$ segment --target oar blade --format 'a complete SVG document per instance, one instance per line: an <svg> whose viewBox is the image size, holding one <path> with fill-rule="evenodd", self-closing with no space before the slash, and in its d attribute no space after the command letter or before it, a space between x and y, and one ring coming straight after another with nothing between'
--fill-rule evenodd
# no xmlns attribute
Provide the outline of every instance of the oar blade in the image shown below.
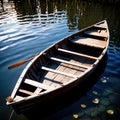
<svg viewBox="0 0 120 120"><path fill-rule="evenodd" d="M24 64L26 61L20 61L22 62L18 62L9 66L8 65L8 69L12 69L20 66Z"/></svg>

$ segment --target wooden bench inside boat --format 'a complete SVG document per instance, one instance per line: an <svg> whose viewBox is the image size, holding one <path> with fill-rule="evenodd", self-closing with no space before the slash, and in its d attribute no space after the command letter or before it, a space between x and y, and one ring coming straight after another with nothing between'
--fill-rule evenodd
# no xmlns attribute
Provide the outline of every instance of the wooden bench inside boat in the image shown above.
<svg viewBox="0 0 120 120"><path fill-rule="evenodd" d="M23 89L19 89L19 92L29 95L33 95L33 92Z"/></svg>
<svg viewBox="0 0 120 120"><path fill-rule="evenodd" d="M71 62L57 58L53 57L50 57L50 59L56 61L70 65L81 67L86 69L90 67L84 65Z"/></svg>
<svg viewBox="0 0 120 120"><path fill-rule="evenodd" d="M54 88L52 87L39 82L29 79L26 78L24 81L24 83L34 86L38 88L43 88L41 89L50 90Z"/></svg>
<svg viewBox="0 0 120 120"><path fill-rule="evenodd" d="M77 78L77 76L67 73L59 71L60 70L56 70L49 68L48 68L44 66L42 66L41 69L47 71L59 74L63 75L74 78Z"/></svg>
<svg viewBox="0 0 120 120"><path fill-rule="evenodd" d="M96 30L90 31L92 30L86 30L88 31L84 31L84 34L98 37L103 37L103 38L107 37L107 33L106 30Z"/></svg>
<svg viewBox="0 0 120 120"><path fill-rule="evenodd" d="M31 91L26 89L21 88L20 87L19 92L24 94L28 96L28 95L32 96L31 95L39 94L41 91L46 90L51 90L54 88L52 87L39 82L29 79L26 78L24 81L24 83L35 87L36 88L35 91ZM22 97L24 96L19 96ZM17 98L18 100L18 97Z"/></svg>
<svg viewBox="0 0 120 120"><path fill-rule="evenodd" d="M82 45L93 47L103 49L106 47L106 41L104 40L98 40L93 38L83 37L78 38L80 39L75 39L71 40L71 42Z"/></svg>
<svg viewBox="0 0 120 120"><path fill-rule="evenodd" d="M92 56L84 54L83 54L76 52L64 49L60 48L56 49L61 52L67 53L73 55L87 58L97 60L97 57Z"/></svg>

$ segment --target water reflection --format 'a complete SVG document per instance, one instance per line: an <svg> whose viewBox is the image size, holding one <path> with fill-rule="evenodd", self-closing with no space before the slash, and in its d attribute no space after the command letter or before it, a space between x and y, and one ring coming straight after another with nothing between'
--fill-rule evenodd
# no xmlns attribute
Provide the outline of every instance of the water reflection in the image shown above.
<svg viewBox="0 0 120 120"><path fill-rule="evenodd" d="M66 0L64 1L62 0L58 2L59 1L55 1L51 2L52 1L36 0L38 1L34 0L30 1L31 0L26 0L24 1L15 1L1 2L2 9L7 12L9 11L10 12L15 9L17 14L20 20L20 16L26 16L26 15L31 18L31 16L39 13L40 14L50 14L54 13L58 11L65 10L67 11L68 20L68 24L69 24L74 27L78 25L76 24L79 23L81 18L82 24L84 24L84 20L85 17L88 21L85 21L86 22L91 23L95 23L96 21L96 19L103 19L105 15L109 13L108 9L105 8L108 7L112 10L111 13L112 16L107 16L111 18L114 16L115 19L115 12L119 14L120 13L115 10L119 11L119 8L117 8L114 6L108 6L105 4L100 5L99 3L94 3L83 1L82 0L78 1L76 0L72 1L72 3ZM95 18L93 17L97 14L99 14L95 17L98 17L94 20L89 18ZM93 12L92 10L93 9L95 9L97 10ZM75 9L73 9L73 5L74 7ZM91 9L89 7L93 8ZM87 11L90 10L92 11ZM83 17L81 17L82 15ZM32 19L31 20L32 22Z"/></svg>
<svg viewBox="0 0 120 120"><path fill-rule="evenodd" d="M69 0L52 1L38 0L27 0L21 1L23 0L17 1L5 1L5 2L1 0L1 10L0 10L3 15L4 11L6 13L13 13L16 15L19 22L25 22L25 24L34 23L38 23L40 20L41 16L49 16L49 21L48 19L47 22L53 22L55 20L51 20L56 16L52 17L52 16L58 12L61 11L65 11L64 15L68 19L67 23L70 30L79 29L94 23L100 20L104 19L108 19L112 31L111 31L113 36L117 34L117 37L119 34L115 28L119 28L120 24L120 18L118 18L120 9L118 6L111 6L107 4L97 3L93 3L88 1L76 0L69 2ZM116 23L114 25L114 27L112 23ZM74 7L76 9L73 9L73 5ZM97 18L93 19L95 15L95 17ZM46 21L44 18L45 22L44 20L45 23ZM57 15L56 17L58 17ZM113 38L114 40L114 37Z"/></svg>

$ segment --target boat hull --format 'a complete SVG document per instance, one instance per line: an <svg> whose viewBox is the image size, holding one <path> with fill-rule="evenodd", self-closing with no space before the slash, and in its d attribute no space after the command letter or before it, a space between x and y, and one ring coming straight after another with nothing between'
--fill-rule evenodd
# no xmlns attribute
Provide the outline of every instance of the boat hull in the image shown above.
<svg viewBox="0 0 120 120"><path fill-rule="evenodd" d="M19 78L13 91L10 97L14 100L12 101L7 101L7 105L8 105L12 106L15 111L19 114L28 112L46 103L51 103L51 101L56 99L56 98L65 94L77 86L81 84L87 80L90 76L96 72L99 67L100 64L104 59L106 55L109 42L109 32L108 28L107 23L106 21L102 21L86 28L61 40L48 48L39 54L32 60L30 62L23 71Z"/></svg>
<svg viewBox="0 0 120 120"><path fill-rule="evenodd" d="M75 87L82 85L82 83L88 82L90 85L92 82L90 84L88 80L91 80L89 79L92 75L93 76L97 79L97 76L98 78L100 74L102 74L106 65L107 59L107 52L95 67L94 65L94 69L92 69L86 74L80 78L77 79L73 82L72 83L55 90L46 94L34 97L34 98L24 101L21 101L17 103L12 106L15 111L17 114L21 114L21 113L26 115L27 113L27 115L32 112L35 112L35 114L38 110L40 108L47 104L48 105L52 103L50 102L56 102L56 97L57 99L58 97L57 102L59 98L59 101L61 97L65 97L66 94L70 91L74 90ZM102 71L101 69L102 66ZM61 102L60 100L59 102ZM38 114L40 114L39 112ZM84 93L84 90L83 91Z"/></svg>

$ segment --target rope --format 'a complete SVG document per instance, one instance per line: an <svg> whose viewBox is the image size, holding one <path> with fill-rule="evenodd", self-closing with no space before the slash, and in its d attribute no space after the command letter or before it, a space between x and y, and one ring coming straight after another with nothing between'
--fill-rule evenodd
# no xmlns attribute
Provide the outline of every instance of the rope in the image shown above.
<svg viewBox="0 0 120 120"><path fill-rule="evenodd" d="M14 110L12 110L10 115L9 120L12 120L12 115L13 117Z"/></svg>

